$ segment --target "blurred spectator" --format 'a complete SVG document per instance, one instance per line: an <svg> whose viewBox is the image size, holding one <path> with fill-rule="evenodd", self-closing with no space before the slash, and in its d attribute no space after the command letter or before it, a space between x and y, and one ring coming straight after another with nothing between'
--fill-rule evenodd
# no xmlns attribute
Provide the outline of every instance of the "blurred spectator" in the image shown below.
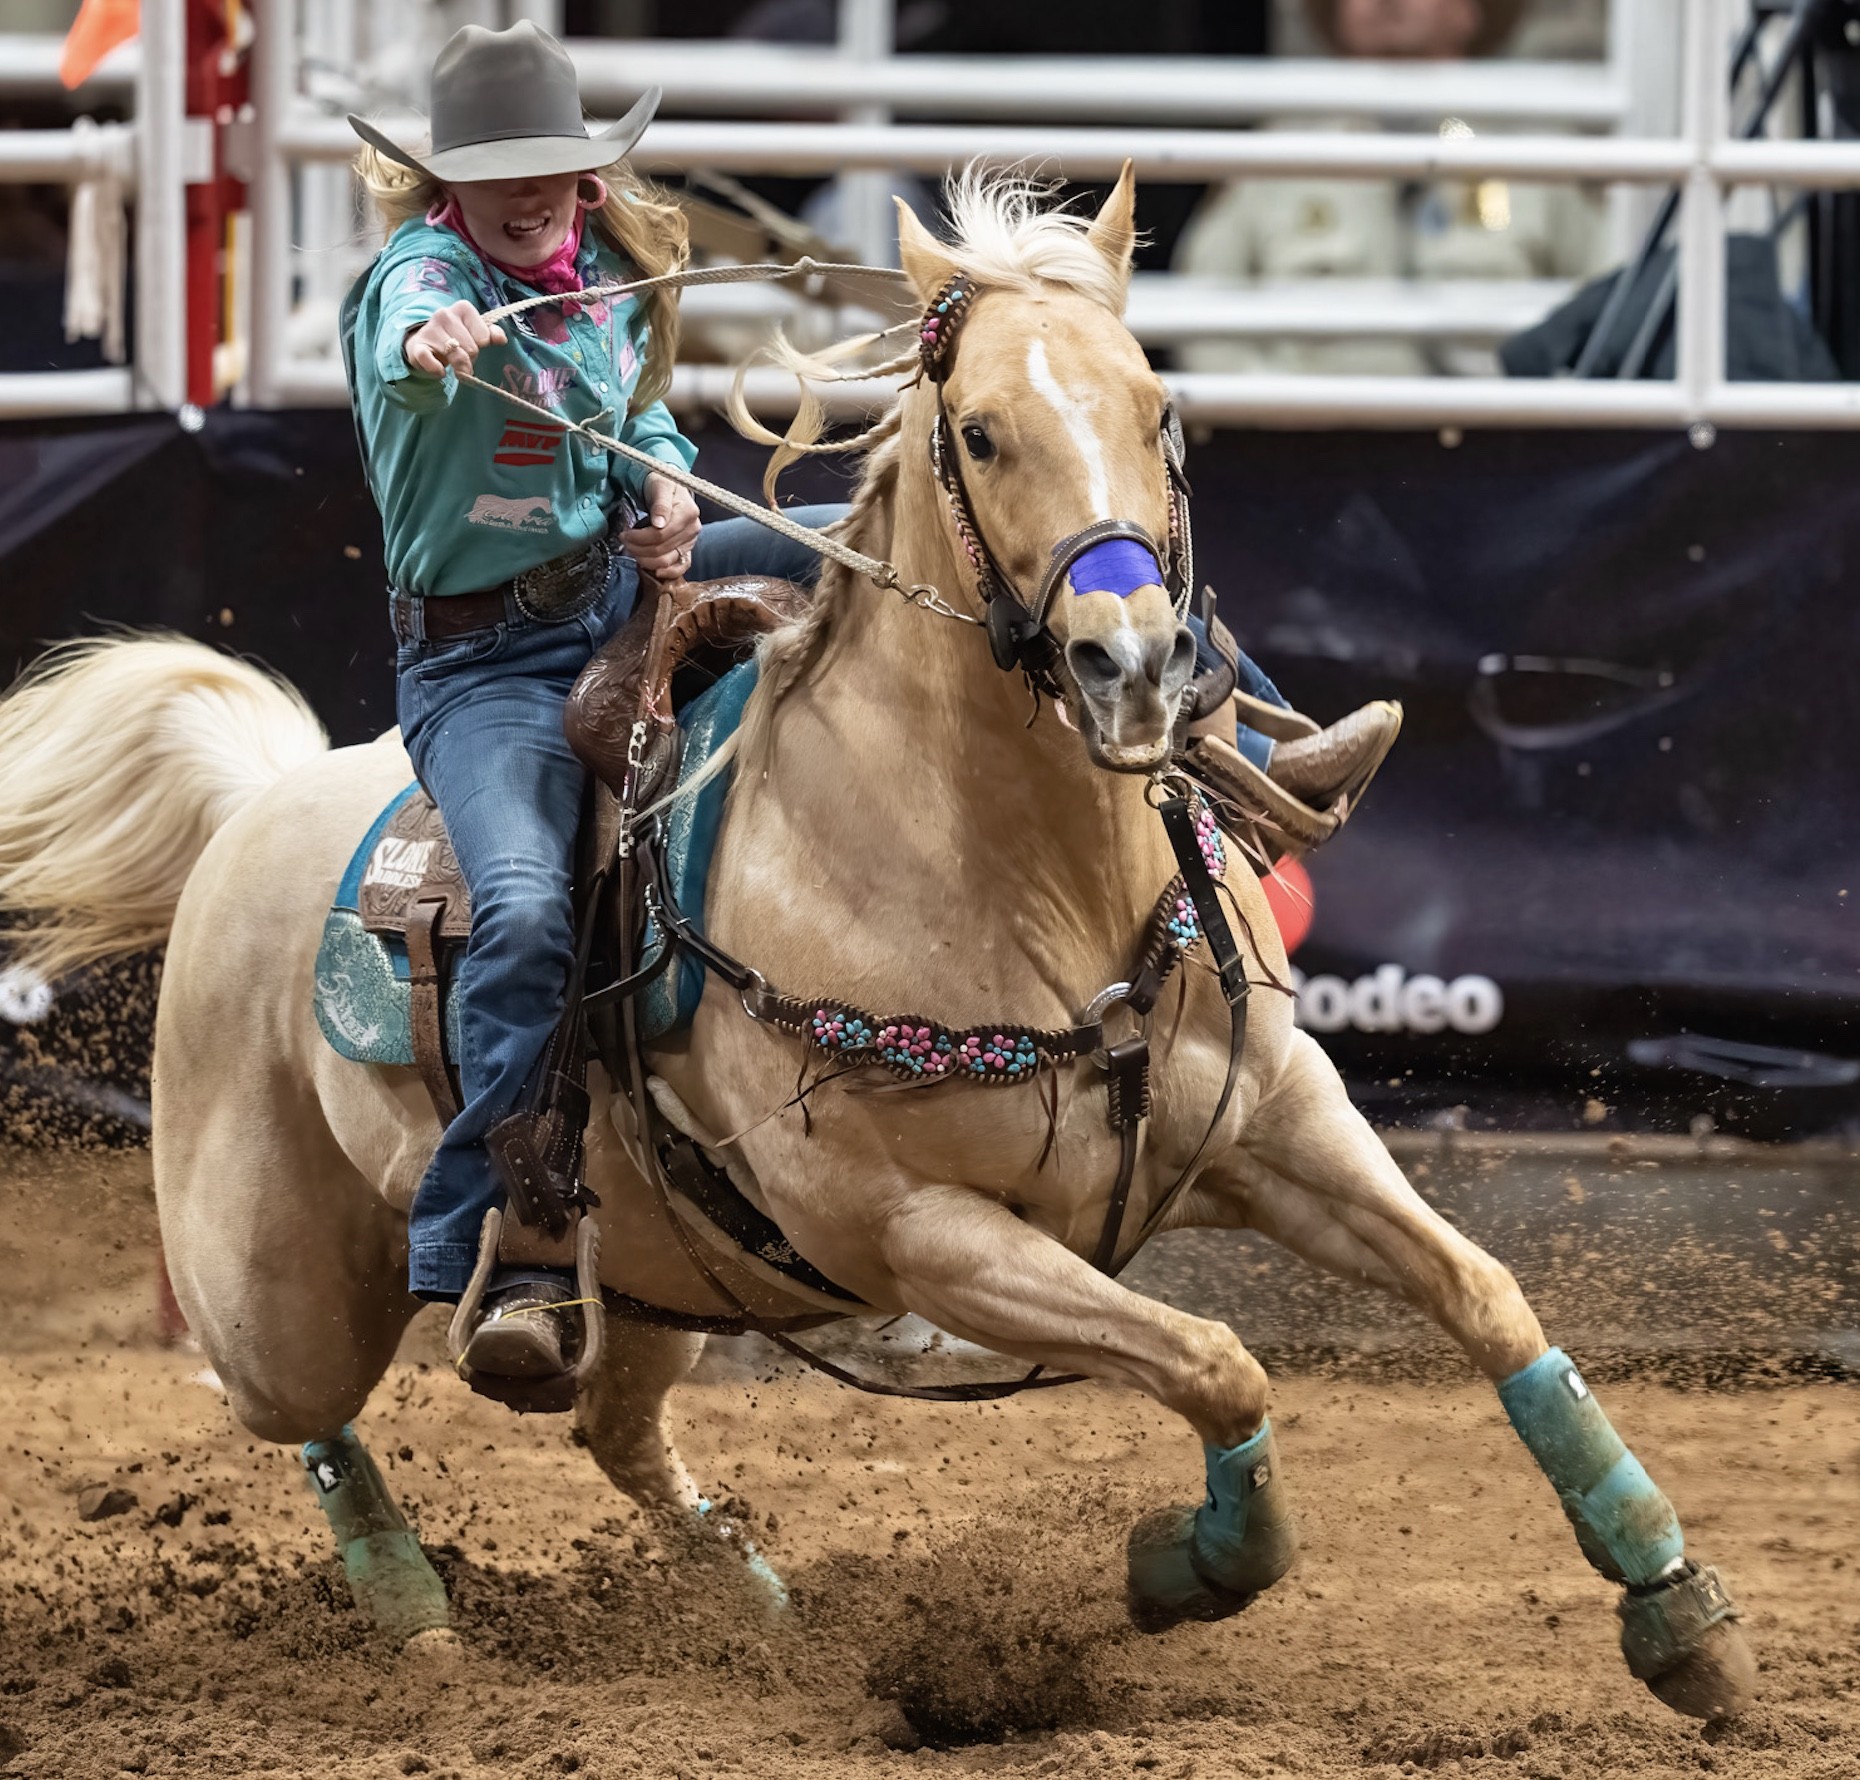
<svg viewBox="0 0 1860 1780"><path fill-rule="evenodd" d="M1489 179L1418 184L1378 181L1253 179L1214 190L1185 230L1174 269L1228 283L1326 278L1436 280L1577 277L1597 271L1604 241L1600 200L1583 189ZM1492 55L1509 43L1525 0L1304 0L1308 25L1337 56L1441 61ZM1207 339L1183 343L1178 358L1186 370L1403 374L1489 368L1489 356L1442 352L1421 343L1356 338L1332 341ZM1266 128L1362 129L1380 127L1372 118L1270 122ZM1460 120L1445 119L1442 133L1471 133Z"/></svg>

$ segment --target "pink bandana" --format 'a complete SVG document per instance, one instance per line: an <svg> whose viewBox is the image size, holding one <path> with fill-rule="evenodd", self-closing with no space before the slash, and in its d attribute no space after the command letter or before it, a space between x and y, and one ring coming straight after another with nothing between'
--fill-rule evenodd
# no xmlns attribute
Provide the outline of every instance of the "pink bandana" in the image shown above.
<svg viewBox="0 0 1860 1780"><path fill-rule="evenodd" d="M607 194L604 185L596 179L599 195L591 202L578 196L574 224L560 246L544 261L530 266L518 266L497 258L474 239L466 227L455 195L448 193L443 204L434 206L425 219L429 225L447 228L459 235L484 259L505 274L544 293L561 294L581 289L582 279L577 269L586 212L605 203Z"/></svg>

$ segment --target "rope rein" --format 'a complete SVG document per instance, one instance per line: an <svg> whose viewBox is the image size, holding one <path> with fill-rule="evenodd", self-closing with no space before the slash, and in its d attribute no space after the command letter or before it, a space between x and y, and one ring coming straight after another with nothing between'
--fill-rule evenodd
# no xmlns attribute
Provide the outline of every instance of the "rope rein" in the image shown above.
<svg viewBox="0 0 1860 1780"><path fill-rule="evenodd" d="M459 382L485 391L674 482L685 489L861 575L882 590L896 592L908 603L965 624L980 625L982 620L949 604L934 586L904 583L894 564L860 552L826 532L803 525L692 472L597 429L590 423L568 420L562 414L457 367L448 366ZM906 275L892 268L821 262L805 257L791 264L767 263L686 269L626 283L601 285L523 299L481 314L488 325L540 306L605 300L647 289L741 282L772 282L792 277L838 274L902 281ZM919 327L919 318L914 315L875 334L875 340Z"/></svg>

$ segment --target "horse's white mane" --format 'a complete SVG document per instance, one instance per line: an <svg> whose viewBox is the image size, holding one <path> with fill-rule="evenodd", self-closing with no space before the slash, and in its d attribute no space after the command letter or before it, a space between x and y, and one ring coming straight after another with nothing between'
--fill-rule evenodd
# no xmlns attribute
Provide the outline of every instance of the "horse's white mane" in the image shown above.
<svg viewBox="0 0 1860 1780"><path fill-rule="evenodd" d="M1044 282L1066 287L1121 315L1126 299L1126 270L1109 262L1089 236L1092 218L1050 206L1053 185L1020 175L994 173L971 165L949 186L948 205L955 236L952 249L962 270L980 285L1031 291Z"/></svg>

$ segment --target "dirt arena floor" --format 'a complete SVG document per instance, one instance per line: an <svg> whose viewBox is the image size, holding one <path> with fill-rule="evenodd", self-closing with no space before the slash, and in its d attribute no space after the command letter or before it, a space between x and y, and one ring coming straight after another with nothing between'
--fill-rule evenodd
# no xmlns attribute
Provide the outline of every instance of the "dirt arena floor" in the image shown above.
<svg viewBox="0 0 1860 1780"><path fill-rule="evenodd" d="M59 1780L132 1775L651 1777L756 1780L932 1774L1189 1777L1475 1775L1547 1780L1698 1775L1857 1780L1860 1761L1860 1385L1769 1375L1710 1390L1622 1377L1604 1391L1614 1419L1678 1504L1695 1548L1720 1565L1743 1600L1762 1669L1761 1702L1741 1720L1709 1729L1670 1715L1625 1674L1615 1650L1610 1591L1583 1566L1552 1499L1483 1386L1378 1358L1278 1373L1274 1416L1305 1539L1294 1574L1237 1620L1148 1639L1129 1630L1121 1608L1123 1537L1140 1512L1199 1492L1198 1448L1186 1429L1142 1399L1090 1387L986 1407L892 1403L718 1359L674 1398L678 1437L695 1474L753 1529L794 1592L786 1618L770 1623L730 1566L677 1553L604 1482L561 1418L519 1421L447 1378L423 1324L359 1425L449 1583L465 1651L450 1662L400 1656L357 1625L321 1518L289 1452L256 1444L234 1425L196 1355L153 1342L147 1158L0 1153L0 1427L0 1774Z"/></svg>

